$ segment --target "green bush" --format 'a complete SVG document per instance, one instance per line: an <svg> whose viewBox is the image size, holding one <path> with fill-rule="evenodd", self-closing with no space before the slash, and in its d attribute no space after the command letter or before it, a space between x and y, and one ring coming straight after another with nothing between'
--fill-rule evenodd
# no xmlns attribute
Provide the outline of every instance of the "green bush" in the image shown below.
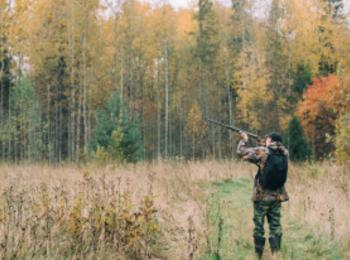
<svg viewBox="0 0 350 260"><path fill-rule="evenodd" d="M135 162L139 160L142 145L141 140L140 125L137 119L132 120L129 115L128 107L123 104L118 93L113 93L111 99L105 107L97 110L96 119L96 127L94 133L94 138L92 139L91 146L95 154L95 158L99 160L113 160L131 162Z"/></svg>
<svg viewBox="0 0 350 260"><path fill-rule="evenodd" d="M294 116L290 121L285 135L286 143L287 146L289 150L290 158L293 161L303 161L307 160L310 156L310 149L304 133L304 131L300 122L298 118Z"/></svg>

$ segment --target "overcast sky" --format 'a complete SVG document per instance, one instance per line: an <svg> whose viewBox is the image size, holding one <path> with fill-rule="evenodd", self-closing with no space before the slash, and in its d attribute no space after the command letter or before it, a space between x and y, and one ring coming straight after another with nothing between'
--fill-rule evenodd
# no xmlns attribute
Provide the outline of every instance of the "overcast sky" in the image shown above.
<svg viewBox="0 0 350 260"><path fill-rule="evenodd" d="M182 7L186 7L190 5L190 3L192 3L195 1L193 0L168 0L173 6L177 8ZM350 0L343 0L344 3L347 10L349 10L350 6ZM264 4L269 2L269 0L260 0L258 1L262 3L260 4ZM232 1L230 0L222 0L220 1L229 3Z"/></svg>
<svg viewBox="0 0 350 260"><path fill-rule="evenodd" d="M264 16L264 14L271 0L258 0L256 2L255 0L254 10L254 14L255 12L256 16ZM176 8L186 7L191 6L195 6L198 0L168 0L168 2L174 6ZM232 0L216 0L228 6L231 6L232 2Z"/></svg>
<svg viewBox="0 0 350 260"><path fill-rule="evenodd" d="M184 7L188 6L189 3L188 0L170 0L169 2L175 7Z"/></svg>

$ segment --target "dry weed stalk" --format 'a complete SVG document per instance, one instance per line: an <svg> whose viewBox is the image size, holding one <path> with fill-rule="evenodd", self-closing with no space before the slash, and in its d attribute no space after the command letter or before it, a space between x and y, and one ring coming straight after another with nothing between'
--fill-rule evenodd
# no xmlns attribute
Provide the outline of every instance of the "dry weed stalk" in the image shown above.
<svg viewBox="0 0 350 260"><path fill-rule="evenodd" d="M41 183L40 186L29 186L22 189L15 189L12 185L5 189L0 197L0 207L1 223L0 244L2 249L0 255L4 259L27 258L64 258L68 257L79 258L86 258L91 255L97 255L109 258L117 257L139 259L150 259L154 256L153 247L157 245L161 234L156 216L156 211L153 197L149 196L144 197L140 206L135 205L130 199L130 193L118 191L114 182L107 182L106 177L102 175L98 178L94 178L84 173L83 180L76 185L76 190L68 190L64 185L49 187L46 183Z"/></svg>
<svg viewBox="0 0 350 260"><path fill-rule="evenodd" d="M188 220L188 259L193 260L198 247L196 236L196 233L193 220L192 221L192 217L189 217Z"/></svg>

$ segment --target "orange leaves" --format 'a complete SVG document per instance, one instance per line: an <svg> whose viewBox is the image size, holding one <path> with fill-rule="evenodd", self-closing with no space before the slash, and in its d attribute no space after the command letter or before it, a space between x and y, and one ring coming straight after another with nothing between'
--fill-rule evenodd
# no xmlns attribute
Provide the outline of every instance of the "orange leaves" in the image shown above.
<svg viewBox="0 0 350 260"><path fill-rule="evenodd" d="M350 84L345 83L336 76L334 75L329 75L331 76L314 79L313 84L309 87L304 95L304 98L298 109L298 115L304 118L307 117L312 120L320 113L320 108L321 106L338 114L343 111L346 106L345 100L346 96L350 94Z"/></svg>
<svg viewBox="0 0 350 260"><path fill-rule="evenodd" d="M333 108L334 98L337 88L339 88L339 82L338 78L334 75L329 75L331 76L320 78L314 79L313 84L309 87L304 95L304 99L300 106L298 110L298 114L303 117L307 115L310 119L314 119L319 113L320 105L324 106L326 108L331 109Z"/></svg>
<svg viewBox="0 0 350 260"><path fill-rule="evenodd" d="M350 84L345 83L336 76L331 74L330 76L314 79L313 83L305 92L303 100L299 106L297 113L301 120L307 135L314 145L316 158L320 158L324 155L332 151L333 147L332 143L328 141L330 137L334 136L335 132L335 122L337 118L343 111L349 107L347 100L350 92Z"/></svg>

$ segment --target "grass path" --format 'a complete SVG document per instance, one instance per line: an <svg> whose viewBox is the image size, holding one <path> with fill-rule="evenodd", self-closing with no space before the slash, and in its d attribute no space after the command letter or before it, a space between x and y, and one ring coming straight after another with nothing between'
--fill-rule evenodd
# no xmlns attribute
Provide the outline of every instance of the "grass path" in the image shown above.
<svg viewBox="0 0 350 260"><path fill-rule="evenodd" d="M255 259L252 237L253 225L252 219L253 213L251 198L252 188L251 180L244 178L229 180L212 184L210 188L211 191L208 200L208 205L210 214L208 219L210 232L206 255L199 258L201 259L215 260L224 259ZM281 259L343 259L340 246L331 240L326 236L315 235L309 227L296 222L289 216L285 205L283 205L282 213L283 233L284 231ZM268 242L267 240L264 255L264 259L271 259ZM268 230L267 224L264 230Z"/></svg>

